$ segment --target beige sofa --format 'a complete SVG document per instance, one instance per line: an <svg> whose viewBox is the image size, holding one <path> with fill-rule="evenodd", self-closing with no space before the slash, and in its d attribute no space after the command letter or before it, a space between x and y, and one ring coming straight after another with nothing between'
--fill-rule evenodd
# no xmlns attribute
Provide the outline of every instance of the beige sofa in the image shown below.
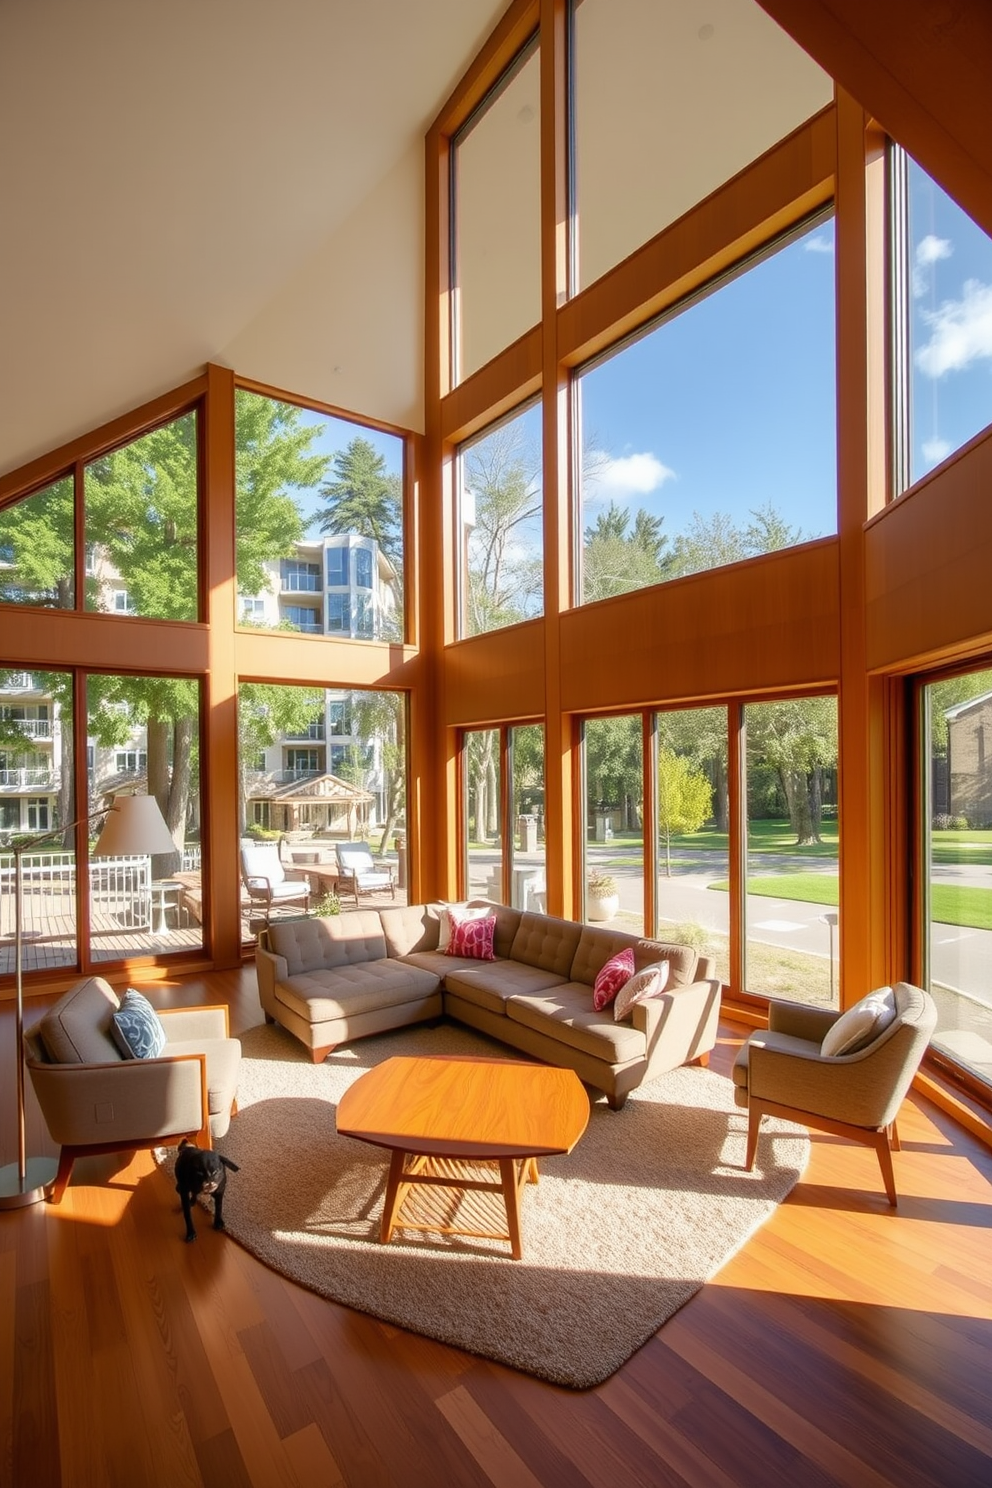
<svg viewBox="0 0 992 1488"><path fill-rule="evenodd" d="M495 961L485 962L450 956L438 949L441 905L429 904L273 923L260 939L256 961L261 1004L268 1020L281 1023L308 1047L316 1064L339 1042L445 1014L547 1062L574 1069L587 1084L605 1092L613 1109L620 1109L629 1092L644 1081L689 1061L705 1062L715 1042L721 993L711 960L686 947L496 905ZM663 959L670 962L668 989L660 996L635 1006L626 1020L615 1021L612 1008L595 1012L591 992L597 974L608 958L627 945L634 949L636 970Z"/></svg>

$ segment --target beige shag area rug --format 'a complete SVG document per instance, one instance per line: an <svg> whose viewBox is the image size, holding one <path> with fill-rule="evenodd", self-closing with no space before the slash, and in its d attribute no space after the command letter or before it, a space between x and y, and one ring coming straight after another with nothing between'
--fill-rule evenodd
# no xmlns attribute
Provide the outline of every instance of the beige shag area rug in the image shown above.
<svg viewBox="0 0 992 1488"><path fill-rule="evenodd" d="M806 1165L810 1146L805 1131L781 1122L765 1126L758 1154L765 1168L744 1172L746 1116L733 1105L731 1081L699 1067L679 1068L634 1092L620 1113L595 1099L586 1133L569 1156L542 1159L540 1182L524 1189L522 1209L524 1257L514 1262L505 1243L399 1229L387 1247L377 1239L389 1153L335 1133L336 1101L359 1074L391 1055L429 1053L520 1056L459 1026L419 1026L343 1046L315 1068L300 1043L279 1027L257 1027L244 1036L238 1112L218 1149L241 1166L226 1186L225 1215L229 1234L273 1268L319 1294L416 1332L566 1386L586 1388L606 1379L723 1265L790 1191ZM469 1200L443 1190L422 1190L417 1201L445 1205L449 1222L463 1224ZM473 1193L471 1205L492 1204L490 1228L502 1226L501 1200Z"/></svg>

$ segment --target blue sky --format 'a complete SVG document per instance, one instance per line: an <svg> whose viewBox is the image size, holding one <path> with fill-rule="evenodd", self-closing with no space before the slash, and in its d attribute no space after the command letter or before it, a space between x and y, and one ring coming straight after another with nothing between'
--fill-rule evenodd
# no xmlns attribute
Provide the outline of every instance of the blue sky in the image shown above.
<svg viewBox="0 0 992 1488"><path fill-rule="evenodd" d="M911 340L914 372L912 386L912 477L914 481L992 421L992 241L911 159L909 163L910 231L913 255L913 302Z"/></svg>
<svg viewBox="0 0 992 1488"><path fill-rule="evenodd" d="M583 526L609 500L661 516L670 537L686 527L696 511L705 517L728 511L745 524L750 511L770 503L809 536L836 530L836 500L833 222L828 220L586 373L581 379L584 446L595 451L600 475L586 486Z"/></svg>

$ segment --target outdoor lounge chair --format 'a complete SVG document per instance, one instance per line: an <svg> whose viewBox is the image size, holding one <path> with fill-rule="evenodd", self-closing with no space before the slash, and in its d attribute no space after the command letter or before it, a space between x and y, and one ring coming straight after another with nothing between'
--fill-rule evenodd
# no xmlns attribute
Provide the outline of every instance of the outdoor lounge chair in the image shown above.
<svg viewBox="0 0 992 1488"><path fill-rule="evenodd" d="M368 843L362 842L337 843L335 850L337 859L339 887L352 891L357 907L360 893L384 892L388 890L392 899L396 897L392 868L389 864L376 864Z"/></svg>
<svg viewBox="0 0 992 1488"><path fill-rule="evenodd" d="M264 906L265 923L269 924L272 908L299 905L305 912L309 909L310 883L305 875L288 872L280 859L277 843L265 843L241 847L242 878L252 905Z"/></svg>

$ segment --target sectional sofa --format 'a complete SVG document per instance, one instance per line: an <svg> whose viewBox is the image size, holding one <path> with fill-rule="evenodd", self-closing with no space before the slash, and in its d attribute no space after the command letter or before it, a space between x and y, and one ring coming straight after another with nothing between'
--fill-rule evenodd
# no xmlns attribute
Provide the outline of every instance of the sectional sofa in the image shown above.
<svg viewBox="0 0 992 1488"><path fill-rule="evenodd" d="M604 1093L615 1110L640 1083L688 1061L706 1062L716 1038L721 989L711 960L691 948L496 905L495 961L469 960L439 950L443 905L427 904L273 922L261 936L256 955L260 1001L267 1020L278 1022L306 1045L317 1064L340 1042L446 1015L549 1063L574 1069L585 1083ZM591 991L597 974L609 958L628 945L633 948L636 970L667 959L671 969L664 993L634 1006L625 1020L615 1021L612 1008L594 1011Z"/></svg>

